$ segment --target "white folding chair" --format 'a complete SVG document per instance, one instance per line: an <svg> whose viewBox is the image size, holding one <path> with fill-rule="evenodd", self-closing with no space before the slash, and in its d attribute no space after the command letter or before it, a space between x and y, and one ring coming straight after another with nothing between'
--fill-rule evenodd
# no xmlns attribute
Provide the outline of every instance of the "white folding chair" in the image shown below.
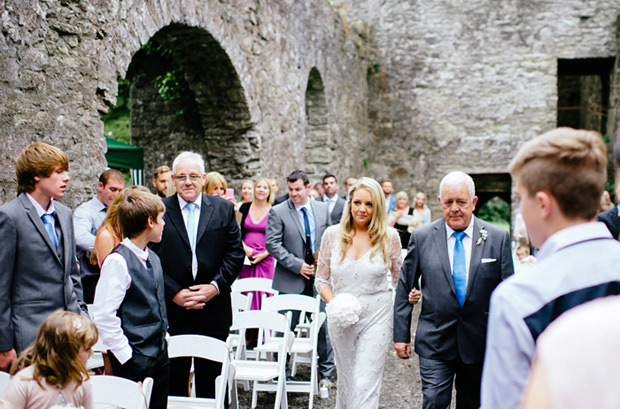
<svg viewBox="0 0 620 409"><path fill-rule="evenodd" d="M173 408L177 406L181 408L206 408L223 409L226 395L230 368L230 351L226 343L220 340L206 336L198 335L177 335L170 338L168 349L169 358L189 357L205 359L222 363L222 370L216 381L216 393L215 398L199 398L191 397L169 396L168 401L168 407Z"/></svg>
<svg viewBox="0 0 620 409"><path fill-rule="evenodd" d="M231 293L246 293L256 291L273 295L280 293L272 288L272 281L271 279L255 277L249 277L251 278L238 279L234 281L231 287ZM264 294L263 293L263 298L266 298Z"/></svg>
<svg viewBox="0 0 620 409"><path fill-rule="evenodd" d="M119 377L106 375L90 376L93 389L93 401L94 407L116 406L122 408L148 409L150 401L153 384L153 379L149 377L145 378L142 383L137 383L127 379Z"/></svg>
<svg viewBox="0 0 620 409"><path fill-rule="evenodd" d="M11 378L9 374L5 372L0 371L0 397L2 396L4 391L10 382Z"/></svg>
<svg viewBox="0 0 620 409"><path fill-rule="evenodd" d="M286 381L286 363L287 355L293 342L294 336L290 329L290 313L286 316L277 313L261 311L249 311L236 314L232 326L239 331L240 337L239 341L241 346L245 344L245 334L247 329L256 328L263 332L268 339L277 332L282 333L283 342L279 344L276 361L253 360L241 359L242 348L238 348L233 363L236 367L235 382L253 381L252 408L257 406L258 391L276 391L274 408L288 408Z"/></svg>
<svg viewBox="0 0 620 409"><path fill-rule="evenodd" d="M300 322L308 322L307 336L301 336L302 332L298 332L291 347L290 352L292 356L291 369L291 375L294 376L297 363L306 363L310 365L311 373L309 381L287 381L287 392L309 393L309 409L312 409L314 395L318 393L318 378L317 371L318 349L318 333L326 317L325 313L320 312L320 294L316 298L303 295L293 294L282 294L265 299L262 306L262 310L274 312L295 310L300 312ZM283 338L271 337L254 349L260 352L271 353L276 352Z"/></svg>

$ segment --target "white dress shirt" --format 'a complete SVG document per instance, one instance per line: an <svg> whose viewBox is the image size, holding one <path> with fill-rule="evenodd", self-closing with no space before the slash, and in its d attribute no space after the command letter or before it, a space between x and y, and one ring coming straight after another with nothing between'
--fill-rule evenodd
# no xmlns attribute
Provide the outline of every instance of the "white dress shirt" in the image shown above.
<svg viewBox="0 0 620 409"><path fill-rule="evenodd" d="M77 207L74 212L74 227L76 246L77 246L85 251L93 251L95 243L97 230L101 227L106 216L106 206L95 197Z"/></svg>
<svg viewBox="0 0 620 409"><path fill-rule="evenodd" d="M193 234L197 242L197 234L200 216L200 213L202 201L202 195L200 194L197 199L193 202L196 206L194 210L195 221L194 224L194 230ZM187 222L189 213L189 209L185 207L189 202L185 201L180 195L177 195L178 200L181 211L186 228L187 230ZM194 243L194 248L192 248L192 272L194 279L196 278L198 269L198 265L195 247L197 243Z"/></svg>
<svg viewBox="0 0 620 409"><path fill-rule="evenodd" d="M464 230L465 236L462 240L465 252L466 266L466 283L468 283L470 265L472 249L473 237L473 229L474 225L472 216L472 219L468 227ZM450 263L451 272L453 272L454 252L454 248L456 240L453 234L455 231L446 224L445 223L446 228L447 240L447 246Z"/></svg>
<svg viewBox="0 0 620 409"><path fill-rule="evenodd" d="M334 195L331 199L329 198L325 195L324 197L324 201L328 206L330 216L334 208L339 197L336 195Z"/></svg>
<svg viewBox="0 0 620 409"><path fill-rule="evenodd" d="M49 205L47 210L44 210L40 204L29 194L31 193L26 193L26 195L31 202L35 208L40 219L42 215L47 214L52 214L55 212L54 201L52 198L50 201L50 205ZM52 222L55 228L55 217L52 221Z"/></svg>
<svg viewBox="0 0 620 409"><path fill-rule="evenodd" d="M125 258L117 253L111 253L105 259L101 269L101 275L96 288L92 313L92 318L99 332L99 337L105 349L111 351L122 365L132 357L132 350L127 338L122 331L120 318L116 314L131 284L131 279ZM148 252L137 247L129 238L125 238L121 244L125 246L136 255L145 268L148 257Z"/></svg>

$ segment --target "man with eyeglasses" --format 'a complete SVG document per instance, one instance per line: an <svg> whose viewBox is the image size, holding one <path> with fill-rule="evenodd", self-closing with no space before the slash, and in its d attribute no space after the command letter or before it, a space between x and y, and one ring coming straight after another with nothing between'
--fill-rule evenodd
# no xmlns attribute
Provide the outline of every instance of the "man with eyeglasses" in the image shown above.
<svg viewBox="0 0 620 409"><path fill-rule="evenodd" d="M163 200L166 207L165 220L166 226L160 243L153 245L153 249L160 257L164 275L166 301L170 335L189 334L200 334L226 341L232 321L230 286L237 277L243 263L244 255L239 228L236 222L233 203L214 195L201 194L206 177L203 158L195 152L181 152L173 162L172 177L177 193ZM215 379L220 373L222 365L198 358L194 363L196 379L196 397L215 397ZM188 396L189 373L191 364L191 358L176 358L171 360L171 375L170 394L176 396Z"/></svg>

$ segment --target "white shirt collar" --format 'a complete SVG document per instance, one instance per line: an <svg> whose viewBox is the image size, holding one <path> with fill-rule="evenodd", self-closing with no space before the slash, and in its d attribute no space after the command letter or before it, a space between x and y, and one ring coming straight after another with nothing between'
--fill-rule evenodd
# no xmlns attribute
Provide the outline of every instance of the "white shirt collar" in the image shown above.
<svg viewBox="0 0 620 409"><path fill-rule="evenodd" d="M51 214L56 211L55 210L54 204L54 200L53 197L50 201L50 204L47 210L44 210L40 204L29 194L31 193L26 192L26 195L35 208L39 217L40 217L44 214Z"/></svg>
<svg viewBox="0 0 620 409"><path fill-rule="evenodd" d="M139 248L127 237L122 241L122 244L128 248L133 253L142 260L145 261L148 259L148 251L147 249L143 250Z"/></svg>
<svg viewBox="0 0 620 409"><path fill-rule="evenodd" d="M92 201L97 210L100 211L108 208L95 196Z"/></svg>
<svg viewBox="0 0 620 409"><path fill-rule="evenodd" d="M189 202L185 201L181 196L177 194L177 196L180 208L181 208L182 211ZM197 205L196 210L200 210L202 198L202 194L199 194L197 198L193 203Z"/></svg>
<svg viewBox="0 0 620 409"><path fill-rule="evenodd" d="M464 231L467 237L471 239L473 239L474 219L473 215L469 225ZM449 227L447 223L444 223L446 228L447 239L449 240L452 236L455 231L451 228Z"/></svg>
<svg viewBox="0 0 620 409"><path fill-rule="evenodd" d="M538 252L536 258L540 260L551 255L564 248L578 243L597 239L606 238L613 239L605 224L601 222L588 222L565 228L555 233L548 238Z"/></svg>
<svg viewBox="0 0 620 409"><path fill-rule="evenodd" d="M302 205L294 204L296 211L300 211L301 208L305 208L309 211L312 211L312 209L310 205L310 200L307 200L306 204Z"/></svg>

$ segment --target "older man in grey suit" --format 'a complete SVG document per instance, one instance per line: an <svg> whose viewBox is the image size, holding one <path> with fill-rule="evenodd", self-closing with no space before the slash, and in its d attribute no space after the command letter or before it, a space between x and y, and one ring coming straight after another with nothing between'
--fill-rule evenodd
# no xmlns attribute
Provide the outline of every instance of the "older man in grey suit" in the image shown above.
<svg viewBox="0 0 620 409"><path fill-rule="evenodd" d="M0 249L0 370L6 370L16 356L33 342L40 325L51 312L60 309L86 314L86 307L82 300L82 289L75 254L75 243L71 210L54 200L63 197L69 180L69 165L66 155L60 150L44 143L35 143L25 147L17 158L16 169L19 197L0 207L0 235L2 242Z"/></svg>
<svg viewBox="0 0 620 409"><path fill-rule="evenodd" d="M419 356L424 408L450 408L453 381L456 380L457 400L457 409L469 408L474 409L480 407L480 384L484 357L487 323L491 293L502 280L513 274L513 268L509 237L506 231L473 217L476 201L474 183L470 176L462 172L451 172L441 181L439 198L444 218L413 231L408 248L408 253L402 268L396 295L394 317L394 342L397 355L403 359L411 357L410 340L411 314L413 306L407 298L421 276L421 292L424 298L415 341L415 351ZM412 296L419 295L417 288Z"/></svg>
<svg viewBox="0 0 620 409"><path fill-rule="evenodd" d="M266 247L268 251L277 261L273 279L273 288L282 293L290 293L314 296L314 278L315 270L313 254L320 248L321 238L326 228L331 224L328 206L324 203L308 200L308 194L311 188L308 177L304 171L295 170L287 178L289 199L270 209L266 230ZM326 325L323 325L319 334L319 348L318 371L323 383L329 382L334 368L333 355Z"/></svg>

